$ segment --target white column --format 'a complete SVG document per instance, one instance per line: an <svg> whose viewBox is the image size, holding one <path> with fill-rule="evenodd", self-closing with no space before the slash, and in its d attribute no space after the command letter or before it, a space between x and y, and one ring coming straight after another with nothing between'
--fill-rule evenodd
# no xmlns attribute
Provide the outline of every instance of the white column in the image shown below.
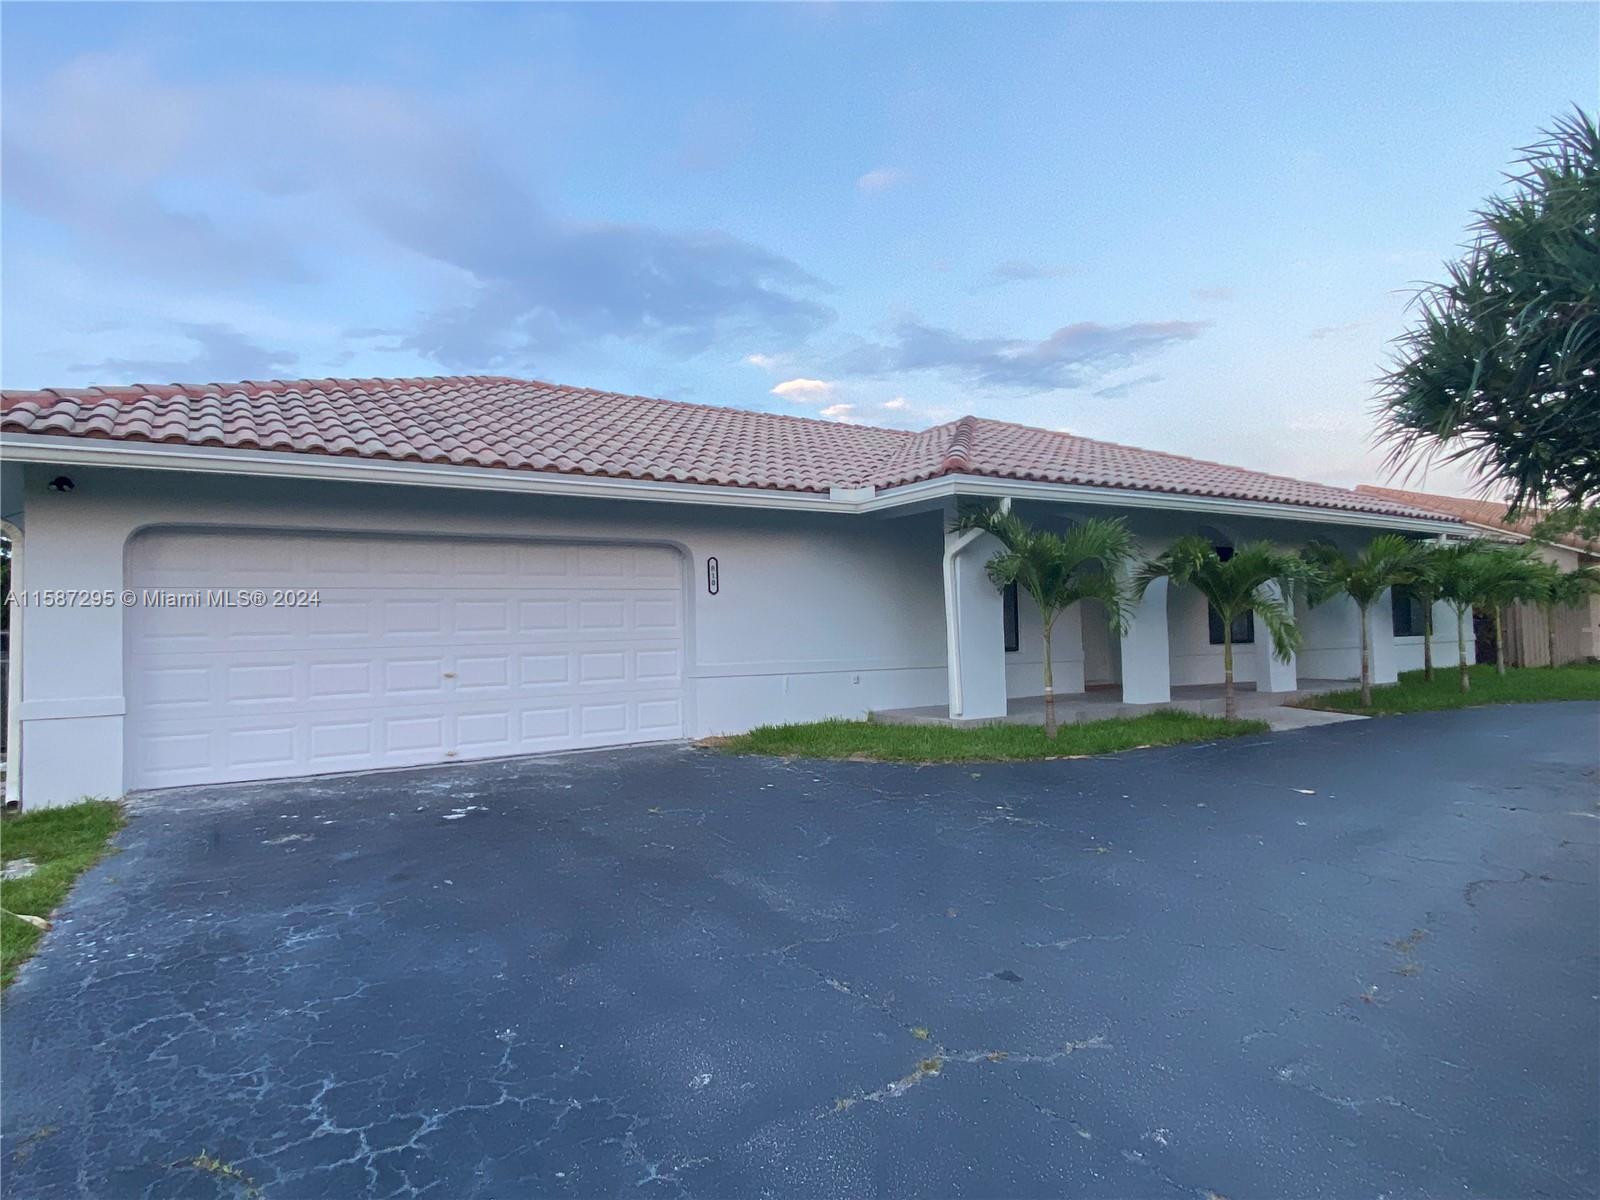
<svg viewBox="0 0 1600 1200"><path fill-rule="evenodd" d="M1121 641L1121 671L1124 703L1168 703L1171 696L1167 609L1168 579L1159 578L1152 581L1141 600L1132 607Z"/></svg>
<svg viewBox="0 0 1600 1200"><path fill-rule="evenodd" d="M1453 607L1443 600L1434 603L1431 613L1432 631L1431 637L1433 660L1436 668L1457 666L1457 619ZM1471 648L1470 644L1467 648L1470 654Z"/></svg>
<svg viewBox="0 0 1600 1200"><path fill-rule="evenodd" d="M990 535L946 534L944 576L949 714L952 719L977 719L1003 717L1007 711L1002 597L986 573L985 564L1000 546Z"/></svg>
<svg viewBox="0 0 1600 1200"><path fill-rule="evenodd" d="M1291 692L1297 689L1298 671L1296 657L1293 653L1287 662L1280 661L1273 652L1273 642L1258 614L1255 621L1256 681L1256 692ZM1283 600L1283 590L1277 582L1268 582L1262 589L1276 599Z"/></svg>
<svg viewBox="0 0 1600 1200"><path fill-rule="evenodd" d="M1398 677L1398 664L1393 635L1393 619L1391 593L1387 588L1367 610L1369 634L1371 680L1373 684L1386 684L1396 682Z"/></svg>

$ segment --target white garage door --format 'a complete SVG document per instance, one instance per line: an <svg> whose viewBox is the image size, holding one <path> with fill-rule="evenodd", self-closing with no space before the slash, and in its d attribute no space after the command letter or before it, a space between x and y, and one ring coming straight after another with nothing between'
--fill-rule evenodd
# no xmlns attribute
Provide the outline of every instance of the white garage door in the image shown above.
<svg viewBox="0 0 1600 1200"><path fill-rule="evenodd" d="M660 547L245 532L160 531L140 535L129 545L128 582L141 601L126 611L129 786L147 788L409 765L676 738L683 730L681 569L677 553ZM247 589L316 591L315 605L240 606L232 602Z"/></svg>

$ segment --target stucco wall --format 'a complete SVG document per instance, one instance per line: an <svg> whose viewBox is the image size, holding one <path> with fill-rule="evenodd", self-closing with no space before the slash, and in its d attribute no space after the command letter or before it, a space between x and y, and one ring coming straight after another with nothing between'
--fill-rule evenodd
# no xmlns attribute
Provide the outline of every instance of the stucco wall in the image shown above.
<svg viewBox="0 0 1600 1200"><path fill-rule="evenodd" d="M371 485L311 484L74 468L72 493L52 493L43 485L56 471L28 471L24 531L28 588L122 589L126 541L142 527L172 525L339 530L427 535L648 541L678 546L685 558L688 728L694 736L748 728L759 723L864 715L869 709L942 703L946 694L941 562L942 517L935 513L880 520L620 502L595 502ZM124 627L122 608L31 608L20 640L25 684L20 710L24 804L61 803L86 795L119 795L126 785L122 758ZM719 559L720 593L709 595L704 581L707 555Z"/></svg>
<svg viewBox="0 0 1600 1200"><path fill-rule="evenodd" d="M370 484L314 483L73 468L74 490L62 495L44 487L58 469L10 469L7 486L23 477L25 585L31 589L122 589L128 538L143 528L170 526L338 531L418 536L630 541L673 546L682 556L686 622L686 729L694 736L747 729L756 724L863 715L873 709L945 704L948 696L942 562L948 513L934 509L897 517L835 516L627 501L595 501ZM30 609L19 642L23 675L21 752L25 803L42 804L122 792L126 783L123 759L125 616L121 607ZM1170 665L1174 685L1221 681L1221 647L1209 646L1205 604L1194 590L1173 588L1160 605L1170 618L1159 639L1137 636L1135 661L1105 636L1102 614L1081 607L1063 614L1055 628L1056 690L1081 692L1087 670L1098 680L1121 675L1132 662L1146 691ZM962 655L974 694L1003 689L1008 696L1037 696L1042 687L1040 616L1025 595L1019 604L1020 650L1000 651L997 597L981 572L987 548L975 545L960 568L976 655ZM1350 678L1358 672L1358 625L1350 602L1337 601L1305 614L1299 677ZM1212 531L1237 543L1263 536L1289 548L1323 535L1352 550L1370 536L1364 530L1257 518ZM1135 509L1125 513L1140 557L1157 554L1180 533L1204 531L1190 515ZM1116 510L1018 504L1024 518L1050 526ZM1387 661L1404 669L1421 664L1421 643L1390 642ZM1236 657L1236 678L1249 683L1260 665L1247 646ZM706 586L706 559L719 559L720 590L712 596ZM1453 663L1453 638L1442 636L1437 662Z"/></svg>

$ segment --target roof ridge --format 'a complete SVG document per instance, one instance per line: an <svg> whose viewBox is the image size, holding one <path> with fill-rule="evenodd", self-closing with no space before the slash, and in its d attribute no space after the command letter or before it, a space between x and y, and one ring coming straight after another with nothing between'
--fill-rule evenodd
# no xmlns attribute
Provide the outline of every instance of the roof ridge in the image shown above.
<svg viewBox="0 0 1600 1200"><path fill-rule="evenodd" d="M961 472L970 466L972 455L976 447L977 418L967 415L960 418L955 422L951 440L938 470L940 474Z"/></svg>

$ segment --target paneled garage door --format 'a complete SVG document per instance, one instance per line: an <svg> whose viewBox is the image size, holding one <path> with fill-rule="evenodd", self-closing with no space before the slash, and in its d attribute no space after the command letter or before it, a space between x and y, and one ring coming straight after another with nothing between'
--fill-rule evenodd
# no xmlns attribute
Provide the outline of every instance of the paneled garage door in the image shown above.
<svg viewBox="0 0 1600 1200"><path fill-rule="evenodd" d="M683 630L680 558L668 548L637 546L242 532L157 531L141 534L128 546L128 581L142 602L126 611L129 786L148 788L430 763L682 737ZM247 589L316 591L315 605L240 606L236 597Z"/></svg>

